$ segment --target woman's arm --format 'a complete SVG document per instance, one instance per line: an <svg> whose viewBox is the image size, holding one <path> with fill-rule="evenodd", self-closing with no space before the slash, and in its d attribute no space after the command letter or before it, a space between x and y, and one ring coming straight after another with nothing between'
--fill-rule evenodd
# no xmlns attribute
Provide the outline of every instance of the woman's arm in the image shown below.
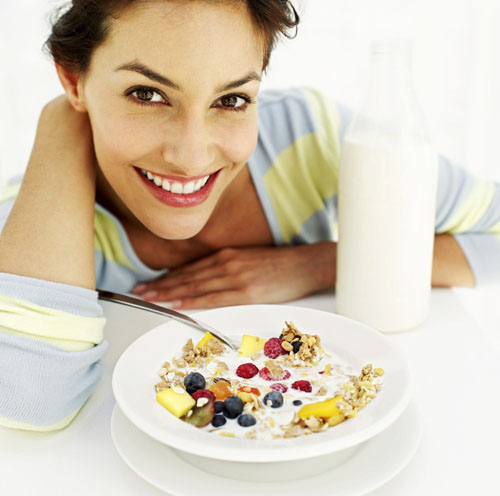
<svg viewBox="0 0 500 496"><path fill-rule="evenodd" d="M46 105L41 114L34 146L20 191L0 237L0 272L9 273L94 289L95 283L93 228L95 192L95 174L91 130L87 114L74 110L63 95Z"/></svg>
<svg viewBox="0 0 500 496"><path fill-rule="evenodd" d="M94 156L89 122L86 114L75 111L63 96L49 103L42 112L33 151L20 191L0 237L0 364L0 425L12 428L45 431L63 428L73 419L98 383L101 373L100 360L108 346L103 337L104 320L95 290L93 229L94 207Z"/></svg>
<svg viewBox="0 0 500 496"><path fill-rule="evenodd" d="M455 286L470 287L475 286L475 278L467 260L460 246L453 236L449 234L439 234L435 236L432 275L432 286L437 287L451 287Z"/></svg>
<svg viewBox="0 0 500 496"><path fill-rule="evenodd" d="M133 291L152 301L174 301L177 308L205 308L228 305L258 303L278 303L300 298L312 293L334 286L336 279L336 256L337 244L333 242L322 242L309 245L278 247L246 248L235 248L223 249L215 254L173 270L159 280L144 284L140 291ZM474 286L474 277L467 261L460 247L452 235L445 234L435 235L432 286Z"/></svg>

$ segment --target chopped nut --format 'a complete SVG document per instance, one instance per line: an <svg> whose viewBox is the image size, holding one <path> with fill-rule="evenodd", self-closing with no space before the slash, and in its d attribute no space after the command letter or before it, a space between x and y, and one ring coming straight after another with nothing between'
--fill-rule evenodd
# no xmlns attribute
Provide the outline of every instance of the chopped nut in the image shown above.
<svg viewBox="0 0 500 496"><path fill-rule="evenodd" d="M158 392L162 391L163 390L168 388L168 384L166 382L162 381L161 381L155 385L155 391Z"/></svg>
<svg viewBox="0 0 500 496"><path fill-rule="evenodd" d="M372 364L367 364L362 370L361 375L364 376L369 375L372 370Z"/></svg>
<svg viewBox="0 0 500 496"><path fill-rule="evenodd" d="M318 396L323 396L327 394L327 388L323 386L316 392L317 397Z"/></svg>

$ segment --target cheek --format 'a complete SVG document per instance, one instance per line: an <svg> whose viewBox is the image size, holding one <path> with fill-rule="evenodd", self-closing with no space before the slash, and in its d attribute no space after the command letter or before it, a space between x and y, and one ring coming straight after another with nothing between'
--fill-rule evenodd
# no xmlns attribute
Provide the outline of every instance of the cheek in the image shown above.
<svg viewBox="0 0 500 496"><path fill-rule="evenodd" d="M95 149L97 158L100 165L103 169L107 169L112 164L118 164L129 165L145 155L155 146L154 140L155 140L154 134L147 132L148 128L144 123L129 117L125 116L121 113L116 115L111 112L101 111L97 112L89 113L90 120L92 125Z"/></svg>
<svg viewBox="0 0 500 496"><path fill-rule="evenodd" d="M219 146L228 160L236 164L243 164L250 158L256 146L258 134L257 120L254 119L243 122L239 122L230 126L220 131Z"/></svg>

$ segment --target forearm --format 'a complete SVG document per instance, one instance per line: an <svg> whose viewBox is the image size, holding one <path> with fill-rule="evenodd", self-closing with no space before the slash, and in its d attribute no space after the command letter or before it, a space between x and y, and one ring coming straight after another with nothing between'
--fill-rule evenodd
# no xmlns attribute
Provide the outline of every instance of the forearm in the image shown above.
<svg viewBox="0 0 500 496"><path fill-rule="evenodd" d="M44 117L50 122L43 131L39 130L21 189L0 237L0 272L4 272L95 289L95 278L93 240L93 227L95 192L94 168L90 150L71 140L53 139L54 130L61 126L61 122L55 122L55 115L49 115ZM81 140L88 139L85 134ZM88 132L82 128L82 133Z"/></svg>
<svg viewBox="0 0 500 496"><path fill-rule="evenodd" d="M451 287L455 286L470 287L475 287L475 278L467 260L461 248L453 236L449 234L439 234L435 236L434 247L432 275L432 286L437 287Z"/></svg>

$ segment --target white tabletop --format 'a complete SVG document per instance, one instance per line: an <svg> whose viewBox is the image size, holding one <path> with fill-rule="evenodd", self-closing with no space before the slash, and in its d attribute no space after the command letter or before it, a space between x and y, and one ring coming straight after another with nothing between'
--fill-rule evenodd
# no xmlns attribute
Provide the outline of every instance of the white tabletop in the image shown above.
<svg viewBox="0 0 500 496"><path fill-rule="evenodd" d="M498 393L500 377L500 290L433 289L430 315L426 323L412 331L387 336L407 357L414 379L414 396L421 407L424 429L423 438L414 458L401 473L369 496L411 496L493 494L498 491L498 448L500 440L500 397ZM105 302L103 306L107 320L105 332L110 347L103 360L103 377L98 387L73 423L62 431L54 433L31 433L0 428L0 495L83 495L158 496L164 494L141 479L125 465L115 450L110 436L110 417L115 403L111 388L111 377L114 365L122 352L140 335L165 321L161 316ZM289 303L329 311L335 310L333 294L324 293Z"/></svg>

